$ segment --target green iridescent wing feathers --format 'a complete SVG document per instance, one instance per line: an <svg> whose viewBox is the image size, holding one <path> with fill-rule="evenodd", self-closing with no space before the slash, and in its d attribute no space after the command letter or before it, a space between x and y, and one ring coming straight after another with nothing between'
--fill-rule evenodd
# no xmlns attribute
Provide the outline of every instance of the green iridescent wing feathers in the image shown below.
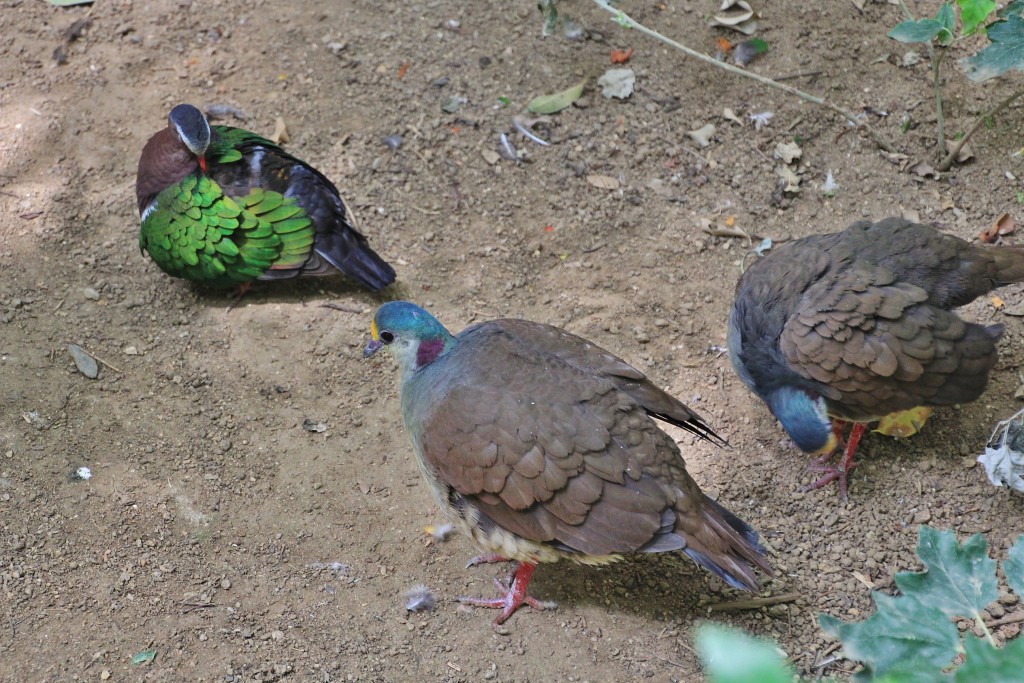
<svg viewBox="0 0 1024 683"><path fill-rule="evenodd" d="M177 184L167 188L157 196L157 208L141 223L140 244L163 269L172 275L213 285L228 287L257 280L270 268L297 268L307 260L314 241L314 226L294 198L272 191L255 189L245 196L235 199L225 196L218 185L206 176L189 175ZM219 162L237 150L233 146L219 149Z"/></svg>

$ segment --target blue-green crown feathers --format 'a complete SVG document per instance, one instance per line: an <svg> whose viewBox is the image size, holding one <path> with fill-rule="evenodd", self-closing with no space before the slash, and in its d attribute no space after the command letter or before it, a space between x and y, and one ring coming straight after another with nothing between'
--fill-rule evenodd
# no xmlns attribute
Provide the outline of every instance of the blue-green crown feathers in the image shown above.
<svg viewBox="0 0 1024 683"><path fill-rule="evenodd" d="M830 446L832 434L832 422L828 415L824 399L799 388L784 386L769 394L767 402L772 412L780 422L787 433L800 449L809 453L817 453Z"/></svg>
<svg viewBox="0 0 1024 683"><path fill-rule="evenodd" d="M426 341L439 340L446 341L451 338L451 334L440 322L424 309L414 304L404 301L392 301L382 305L375 314L373 321L373 334L375 339L380 338L381 333L390 332L397 339ZM391 343L386 339L381 339L386 343Z"/></svg>

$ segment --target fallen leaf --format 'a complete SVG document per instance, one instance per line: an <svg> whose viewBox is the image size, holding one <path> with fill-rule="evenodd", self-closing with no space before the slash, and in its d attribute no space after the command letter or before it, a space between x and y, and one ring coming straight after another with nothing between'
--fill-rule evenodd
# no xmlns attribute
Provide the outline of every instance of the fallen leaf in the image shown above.
<svg viewBox="0 0 1024 683"><path fill-rule="evenodd" d="M602 89L602 95L607 98L611 98L626 99L632 94L635 82L635 74L632 69L609 69L598 79L597 83Z"/></svg>
<svg viewBox="0 0 1024 683"><path fill-rule="evenodd" d="M800 190L800 177L787 165L782 165L777 174L783 179L784 183L783 191L787 193L798 193Z"/></svg>
<svg viewBox="0 0 1024 683"><path fill-rule="evenodd" d="M583 91L585 84L585 80L565 90L547 95L538 96L532 99L527 107L530 112L538 114L551 114L556 113L570 106L582 96Z"/></svg>
<svg viewBox="0 0 1024 683"><path fill-rule="evenodd" d="M743 122L735 113L731 108L725 108L723 111L722 116L728 120L738 124L742 126Z"/></svg>
<svg viewBox="0 0 1024 683"><path fill-rule="evenodd" d="M758 25L756 20L757 16L749 3L744 0L723 0L718 14L714 15L708 23L711 27L720 26L736 30L747 35L753 34L757 29Z"/></svg>
<svg viewBox="0 0 1024 683"><path fill-rule="evenodd" d="M958 151L955 160L957 164L962 164L974 159L975 156L971 148L969 143L965 143ZM954 142L950 140L946 140L945 143L946 153L950 152L952 150Z"/></svg>
<svg viewBox="0 0 1024 683"><path fill-rule="evenodd" d="M397 79L402 80L406 74L408 70L411 65L408 61L400 65L397 72Z"/></svg>
<svg viewBox="0 0 1024 683"><path fill-rule="evenodd" d="M628 61L634 52L634 48L631 47L625 50L612 49L610 53L610 59L612 64L623 64Z"/></svg>
<svg viewBox="0 0 1024 683"><path fill-rule="evenodd" d="M925 162L919 162L910 166L908 170L913 175L922 178L930 177L934 179L939 179L939 173L929 164Z"/></svg>
<svg viewBox="0 0 1024 683"><path fill-rule="evenodd" d="M603 175L588 175L586 179L589 184L600 189L613 190L619 189L620 183L617 178Z"/></svg>
<svg viewBox="0 0 1024 683"><path fill-rule="evenodd" d="M991 295L990 300L993 306L997 310L1002 310L1005 306L1005 302L997 295Z"/></svg>
<svg viewBox="0 0 1024 683"><path fill-rule="evenodd" d="M282 117L277 117L275 121L275 126L273 134L271 135L269 139L276 144L286 144L290 139L285 122Z"/></svg>
<svg viewBox="0 0 1024 683"><path fill-rule="evenodd" d="M1007 213L1002 213L990 227L984 230L979 233L979 239L986 243L993 243L997 241L999 237L1012 234L1015 230L1015 223L1012 217Z"/></svg>
<svg viewBox="0 0 1024 683"><path fill-rule="evenodd" d="M792 163L795 159L799 159L802 155L802 151L798 144L794 142L785 143L781 142L776 145L773 154L774 157L781 160L786 164Z"/></svg>
<svg viewBox="0 0 1024 683"><path fill-rule="evenodd" d="M715 125L708 123L701 127L687 132L688 136L696 142L701 147L706 147L710 145L710 141L716 130Z"/></svg>
<svg viewBox="0 0 1024 683"><path fill-rule="evenodd" d="M861 583L869 590L874 590L876 586L866 575L856 570L855 569L852 573L857 580Z"/></svg>

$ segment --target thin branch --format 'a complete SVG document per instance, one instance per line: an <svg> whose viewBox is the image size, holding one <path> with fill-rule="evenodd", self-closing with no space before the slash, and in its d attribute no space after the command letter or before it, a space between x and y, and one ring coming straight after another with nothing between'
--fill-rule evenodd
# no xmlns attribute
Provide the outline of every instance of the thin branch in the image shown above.
<svg viewBox="0 0 1024 683"><path fill-rule="evenodd" d="M593 0L598 6L612 14L616 22L625 27L634 29L681 51L689 56L735 74L754 80L835 112L859 127L863 128L879 147L890 153L897 152L896 148L884 138L867 123L859 119L855 113L816 96L747 70L742 69L726 62L716 60L712 57L689 48L637 22L624 12L610 5L608 0Z"/></svg>
<svg viewBox="0 0 1024 683"><path fill-rule="evenodd" d="M801 593L788 593L780 595L772 596L764 598L744 599L723 603L717 603L706 606L709 611L733 611L753 609L757 609L764 606L768 606L793 602L803 597Z"/></svg>
<svg viewBox="0 0 1024 683"><path fill-rule="evenodd" d="M985 121L995 116L1019 98L1024 95L1024 89L1020 89L1015 92L988 111L980 116L962 138L953 142L947 155L937 166L937 171L948 171L952 166L962 148L975 132L983 125Z"/></svg>

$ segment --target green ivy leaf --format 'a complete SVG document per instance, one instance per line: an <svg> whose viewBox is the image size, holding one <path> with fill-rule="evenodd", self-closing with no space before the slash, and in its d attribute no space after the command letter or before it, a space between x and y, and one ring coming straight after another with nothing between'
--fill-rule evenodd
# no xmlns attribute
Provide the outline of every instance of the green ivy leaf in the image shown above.
<svg viewBox="0 0 1024 683"><path fill-rule="evenodd" d="M872 595L877 611L863 623L845 623L827 615L819 615L819 622L823 629L841 639L845 657L865 663L865 670L858 680L875 680L888 676L905 683L929 683L943 680L941 670L951 664L958 650L960 642L957 627L938 609L906 597L895 598L875 591Z"/></svg>
<svg viewBox="0 0 1024 683"><path fill-rule="evenodd" d="M941 23L935 19L926 18L914 21L904 21L897 25L888 33L889 37L904 43L928 43L946 28Z"/></svg>
<svg viewBox="0 0 1024 683"><path fill-rule="evenodd" d="M981 82L997 77L1010 70L1024 70L1024 20L1019 15L1011 14L1005 20L991 24L987 29L987 34L991 44L972 56L960 61L972 81Z"/></svg>
<svg viewBox="0 0 1024 683"><path fill-rule="evenodd" d="M935 19L942 27L942 29L937 36L940 44L944 46L948 45L953 39L953 31L955 23L955 12L952 4L947 2L942 4L936 14Z"/></svg>
<svg viewBox="0 0 1024 683"><path fill-rule="evenodd" d="M957 543L954 533L949 530L941 531L924 526L919 529L918 555L926 567L926 571L919 573L905 572L895 575L895 583L906 596L922 604L937 607L948 617L977 617L982 609L998 597L998 592L995 574L995 562L986 555L987 544L983 536L976 534L970 537L962 546Z"/></svg>
<svg viewBox="0 0 1024 683"><path fill-rule="evenodd" d="M768 641L751 637L737 630L711 624L705 624L699 627L696 636L696 645L705 669L712 683L789 683L794 675L774 646Z"/></svg>
<svg viewBox="0 0 1024 683"><path fill-rule="evenodd" d="M1014 683L1021 680L1021 670L1024 659L1024 639L1019 638L1009 642L1002 648L993 647L985 640L969 634L964 642L966 661L955 673L955 683Z"/></svg>
<svg viewBox="0 0 1024 683"><path fill-rule="evenodd" d="M1024 0L1014 0L1008 4L1008 5L997 12L997 17L1004 18L1012 14L1018 14L1016 15L1024 14Z"/></svg>
<svg viewBox="0 0 1024 683"><path fill-rule="evenodd" d="M1024 535L1020 535L1009 550L1008 557L1002 564L1005 576L1010 587L1019 597L1024 598Z"/></svg>
<svg viewBox="0 0 1024 683"><path fill-rule="evenodd" d="M988 17L996 8L995 3L990 0L955 0L960 9L960 14L963 27L963 35L966 36L972 35L976 30Z"/></svg>

